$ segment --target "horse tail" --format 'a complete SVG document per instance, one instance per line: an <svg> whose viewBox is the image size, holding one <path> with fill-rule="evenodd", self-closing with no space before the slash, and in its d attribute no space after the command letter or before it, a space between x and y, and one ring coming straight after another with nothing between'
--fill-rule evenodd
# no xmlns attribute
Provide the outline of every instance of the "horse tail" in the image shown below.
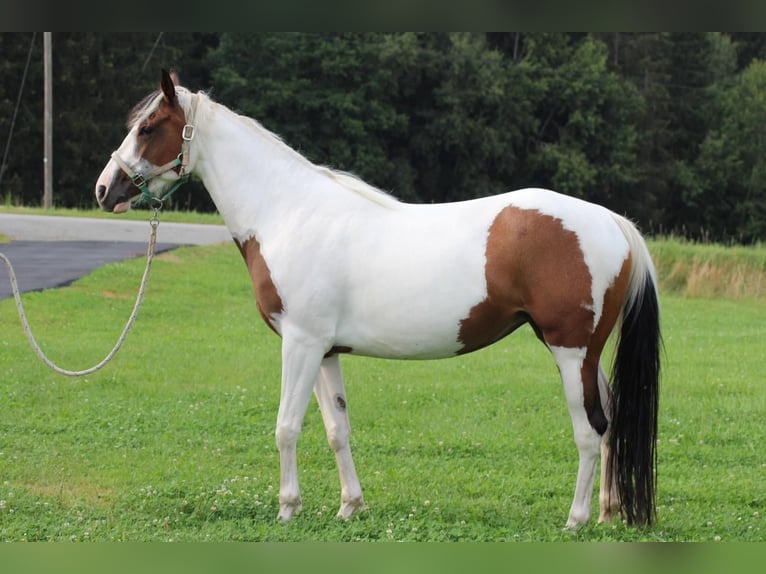
<svg viewBox="0 0 766 574"><path fill-rule="evenodd" d="M629 244L632 266L628 290L625 297L612 374L612 399L609 438L609 455L606 462L609 481L615 481L620 501L620 510L628 524L650 525L655 517L656 455L661 345L660 316L654 267L647 246L636 227L626 219L615 216Z"/></svg>

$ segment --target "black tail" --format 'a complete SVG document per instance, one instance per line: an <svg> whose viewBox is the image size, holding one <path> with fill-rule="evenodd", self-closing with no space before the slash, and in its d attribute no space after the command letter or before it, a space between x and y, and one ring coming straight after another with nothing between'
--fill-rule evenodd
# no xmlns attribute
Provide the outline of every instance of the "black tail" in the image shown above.
<svg viewBox="0 0 766 574"><path fill-rule="evenodd" d="M658 301L656 288L651 273L647 271L637 278L632 290L637 289L637 298L631 302L632 297L628 297L624 314L612 374L613 388L612 416L609 439L610 453L607 463L607 474L616 484L620 499L620 510L629 525L650 525L655 517L656 449L659 389L661 339Z"/></svg>

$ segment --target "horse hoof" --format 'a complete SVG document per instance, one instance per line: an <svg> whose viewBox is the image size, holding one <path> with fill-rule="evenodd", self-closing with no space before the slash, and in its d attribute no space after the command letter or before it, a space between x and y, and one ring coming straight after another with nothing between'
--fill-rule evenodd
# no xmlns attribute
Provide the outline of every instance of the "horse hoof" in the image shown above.
<svg viewBox="0 0 766 574"><path fill-rule="evenodd" d="M619 515L620 512L618 504L605 504L601 506L598 520L598 524L611 523L615 517Z"/></svg>
<svg viewBox="0 0 766 574"><path fill-rule="evenodd" d="M368 509L362 498L353 500L350 500L342 503L336 517L340 519L347 520L353 515Z"/></svg>
<svg viewBox="0 0 766 574"><path fill-rule="evenodd" d="M583 525L587 523L588 518L586 516L584 520L580 518L570 516L567 521L566 525L562 531L574 532L572 533L577 532L579 528Z"/></svg>
<svg viewBox="0 0 766 574"><path fill-rule="evenodd" d="M605 512L601 513L598 519L598 524L612 523L615 513L611 511L608 512Z"/></svg>
<svg viewBox="0 0 766 574"><path fill-rule="evenodd" d="M292 518L300 513L302 508L302 505L300 499L296 502L290 503L280 503L280 509L278 515L278 522L283 523L289 522Z"/></svg>

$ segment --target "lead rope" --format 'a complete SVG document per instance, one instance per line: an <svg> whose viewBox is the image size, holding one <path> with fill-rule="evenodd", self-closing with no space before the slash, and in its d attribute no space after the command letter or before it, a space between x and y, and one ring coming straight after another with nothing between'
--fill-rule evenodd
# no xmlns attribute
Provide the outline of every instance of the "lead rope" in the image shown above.
<svg viewBox="0 0 766 574"><path fill-rule="evenodd" d="M74 371L61 368L51 361L42 350L34 338L24 311L14 270L9 260L4 254L0 252L0 258L7 265L12 289L18 312L23 328L33 349L42 362L57 373L68 376L81 376L90 374L99 370L109 363L121 347L135 320L142 301L147 283L152 261L155 253L157 228L159 224L158 215L158 209L155 209L153 217L150 221L151 231L147 252L147 259L146 266L139 289L136 301L131 314L114 347L101 362L87 369Z"/></svg>

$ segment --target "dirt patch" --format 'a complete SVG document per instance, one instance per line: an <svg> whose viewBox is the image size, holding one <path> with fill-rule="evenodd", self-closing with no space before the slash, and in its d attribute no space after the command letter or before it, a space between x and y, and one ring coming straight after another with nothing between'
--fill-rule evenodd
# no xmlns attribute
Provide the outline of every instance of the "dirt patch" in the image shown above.
<svg viewBox="0 0 766 574"><path fill-rule="evenodd" d="M121 300L127 299L131 298L127 295L110 291L102 291L101 295L106 298L115 299L119 299Z"/></svg>
<svg viewBox="0 0 766 574"><path fill-rule="evenodd" d="M66 505L71 505L78 502L84 502L93 506L107 505L113 495L113 489L85 484L62 484L26 484L22 485L27 491L35 495L46 497L57 498Z"/></svg>
<svg viewBox="0 0 766 574"><path fill-rule="evenodd" d="M180 264L181 263L185 263L183 259L177 255L171 252L167 252L159 254L155 258L155 259L167 262Z"/></svg>

